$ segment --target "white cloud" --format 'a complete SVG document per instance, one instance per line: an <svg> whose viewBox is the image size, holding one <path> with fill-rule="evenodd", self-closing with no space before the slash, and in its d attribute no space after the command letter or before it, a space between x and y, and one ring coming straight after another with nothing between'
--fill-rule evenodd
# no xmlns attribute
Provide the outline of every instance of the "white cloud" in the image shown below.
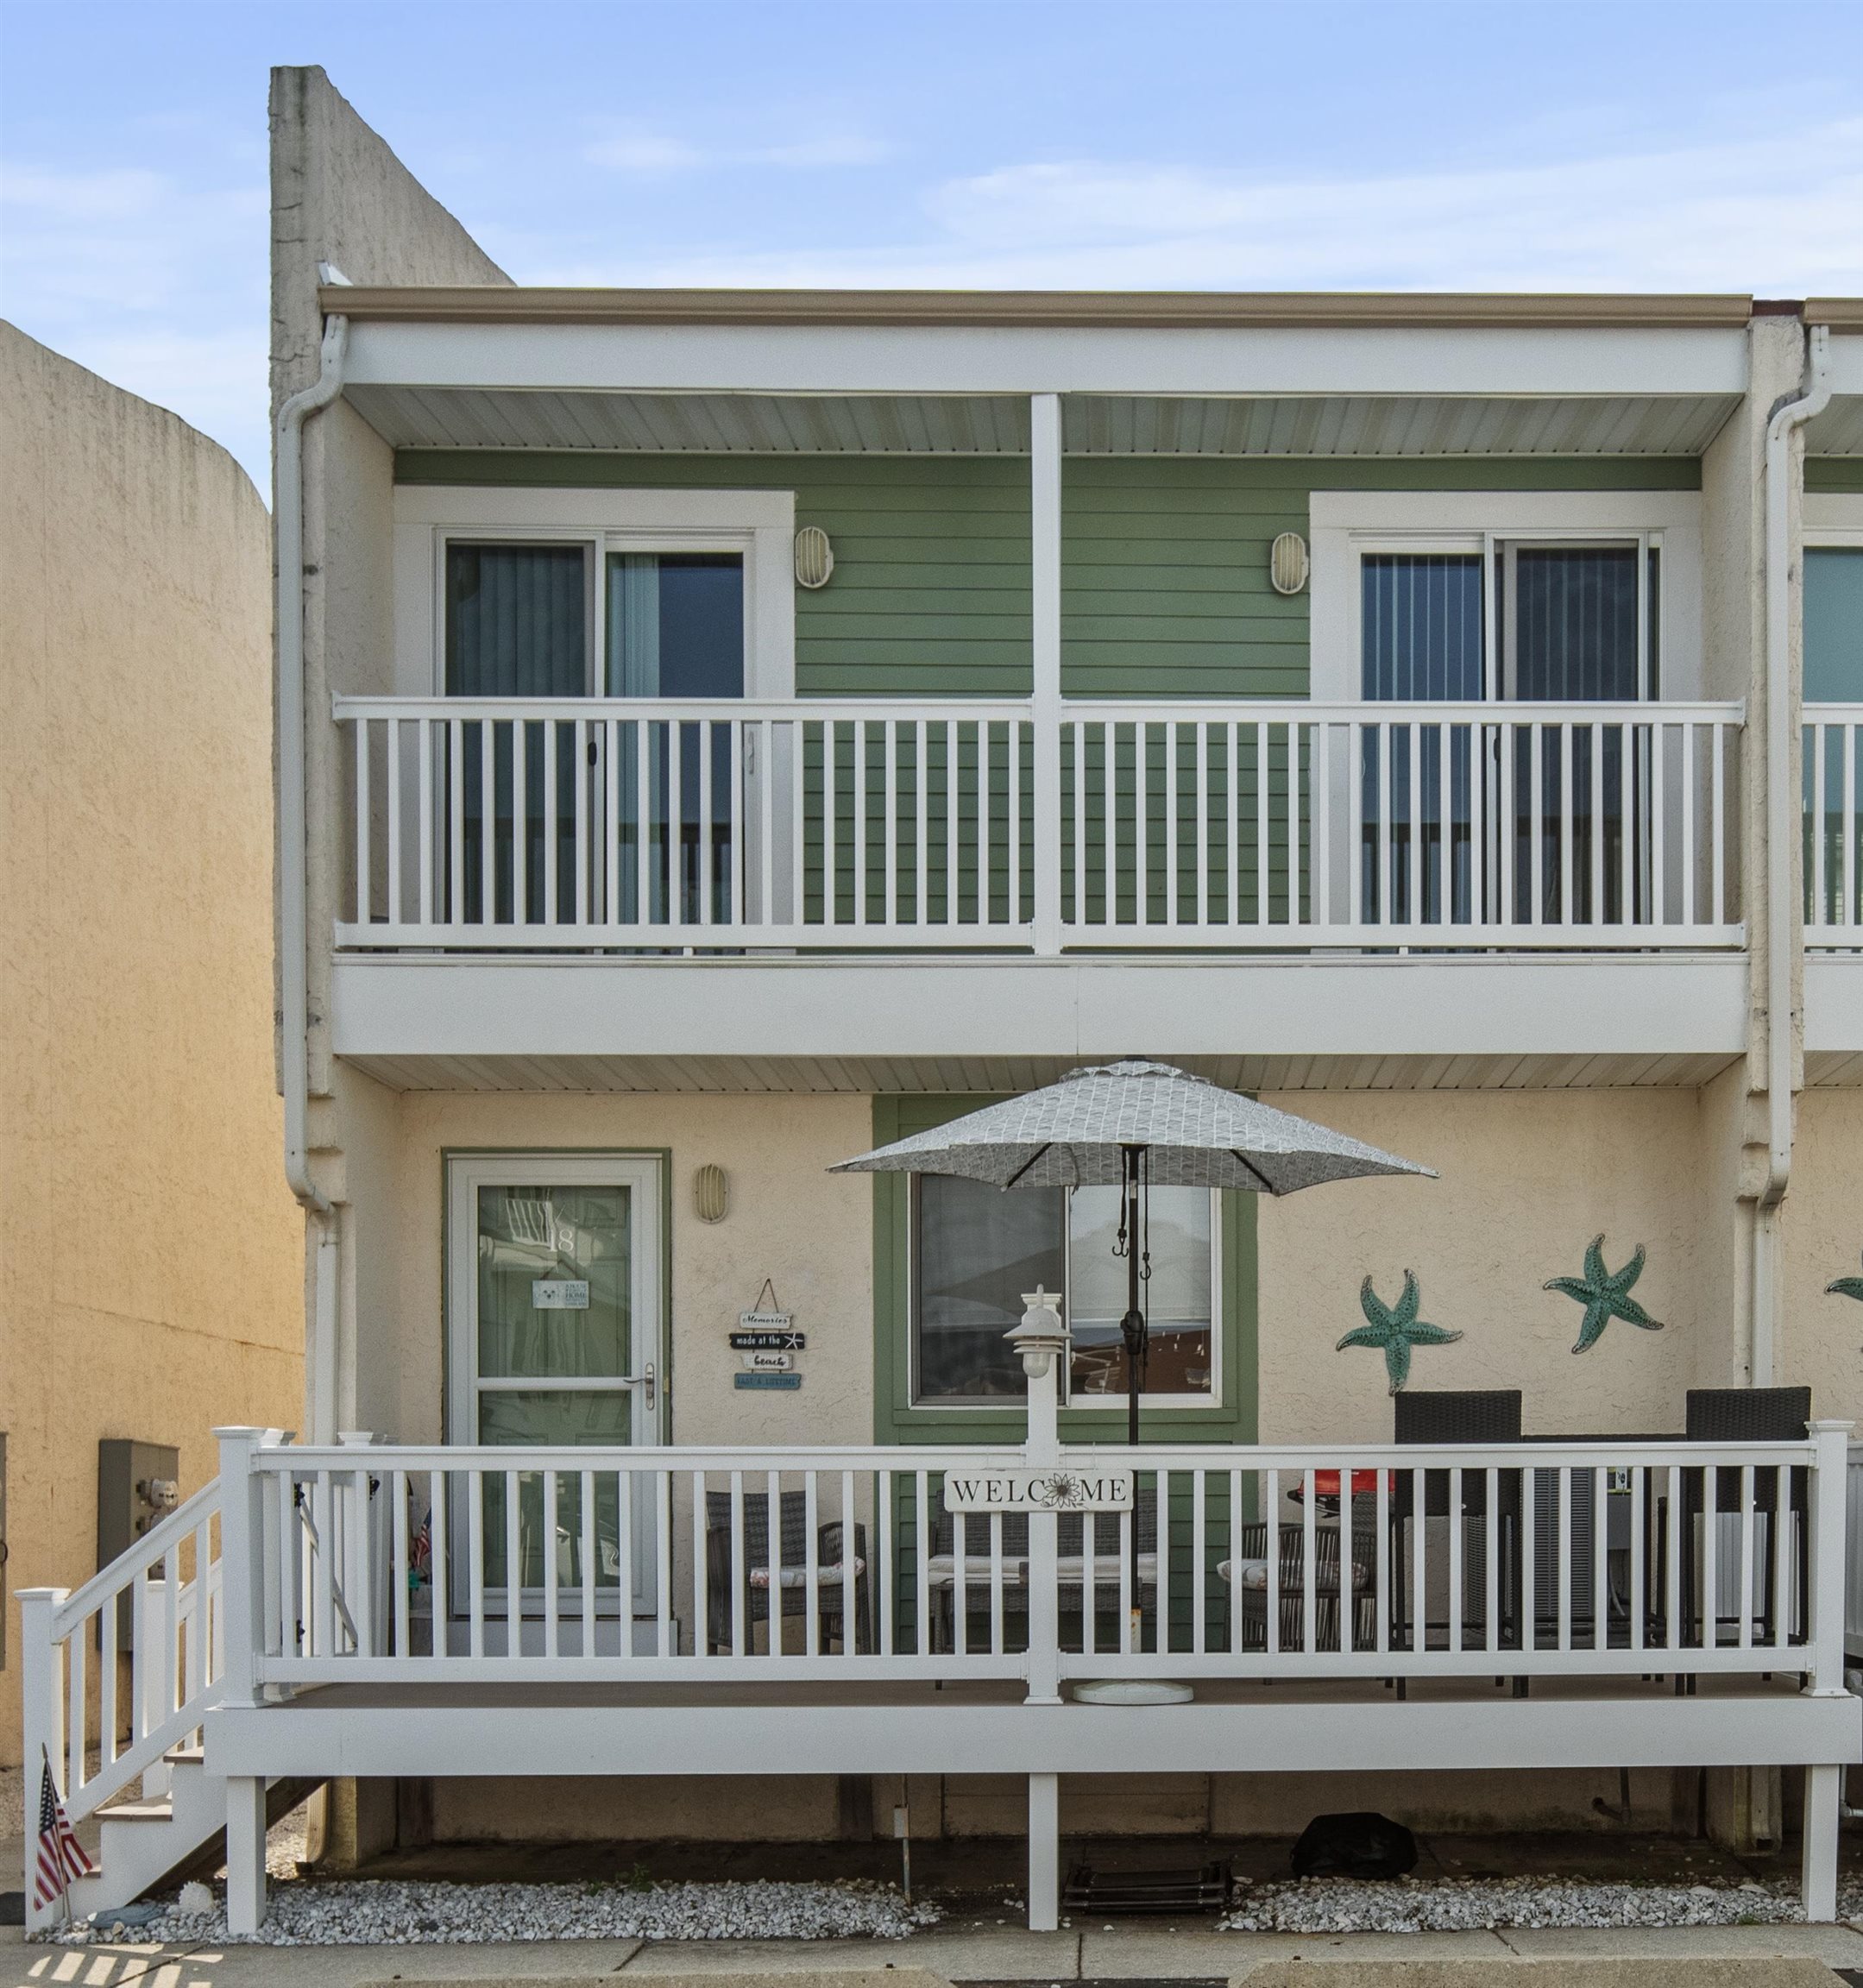
<svg viewBox="0 0 1863 1988"><path fill-rule="evenodd" d="M959 286L1305 287L1630 290L1722 289L1792 295L1863 288L1863 119L1802 128L1785 139L1753 140L1480 170L1295 179L1180 166L1079 160L1029 163L945 181L924 198L929 239L869 250L829 248L687 256L621 271L585 267L532 280Z"/></svg>
<svg viewBox="0 0 1863 1988"><path fill-rule="evenodd" d="M824 168L873 163L889 155L890 148L875 140L850 133L825 133L785 142L750 146L705 146L642 127L625 127L587 148L582 156L588 163L639 177L660 177L744 167Z"/></svg>
<svg viewBox="0 0 1863 1988"><path fill-rule="evenodd" d="M4 310L26 331L127 390L168 408L234 451L262 489L267 488L266 245L267 198L262 183L198 189L163 172L140 168L66 172L28 161L0 166L0 220L6 239Z"/></svg>

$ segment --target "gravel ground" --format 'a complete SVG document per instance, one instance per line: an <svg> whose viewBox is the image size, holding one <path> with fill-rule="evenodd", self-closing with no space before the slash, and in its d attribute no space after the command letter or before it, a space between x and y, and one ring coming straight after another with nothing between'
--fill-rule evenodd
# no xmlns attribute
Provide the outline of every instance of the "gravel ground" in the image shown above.
<svg viewBox="0 0 1863 1988"><path fill-rule="evenodd" d="M377 1880L279 1884L271 1891L267 1918L252 1943L275 1946L463 1943L636 1937L653 1940L903 1938L941 1916L933 1905L907 1905L897 1888L868 1884L719 1883L656 1885L638 1891L620 1885L480 1884ZM229 1943L222 1884L211 1913L186 1916L169 1899L155 1917L126 1927L138 1941ZM120 1921L53 1935L60 1944L83 1945L111 1934Z"/></svg>
<svg viewBox="0 0 1863 1988"><path fill-rule="evenodd" d="M1803 1916L1795 1888L1785 1884L1640 1884L1573 1882L1526 1878L1401 1880L1369 1883L1332 1878L1250 1885L1220 1925L1229 1931L1310 1934L1488 1930L1497 1928L1698 1927L1800 1922ZM1840 1901L1840 1916L1849 1917L1863 1908L1863 1886L1850 1885Z"/></svg>

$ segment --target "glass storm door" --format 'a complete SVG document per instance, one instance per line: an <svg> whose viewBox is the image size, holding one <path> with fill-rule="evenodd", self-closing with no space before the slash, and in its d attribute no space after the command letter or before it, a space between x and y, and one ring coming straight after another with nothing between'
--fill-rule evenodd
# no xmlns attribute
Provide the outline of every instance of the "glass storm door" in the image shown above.
<svg viewBox="0 0 1863 1988"><path fill-rule="evenodd" d="M613 1451L658 1441L662 1417L661 1286L658 1164L649 1158L529 1155L456 1158L449 1167L449 1441L481 1445ZM510 1569L507 1476L488 1469L483 1482L481 1518L487 1612L508 1620L513 1589L522 1617L541 1616L546 1582L556 1589L563 1615L580 1614L585 1538L580 1475L557 1473L555 1538L545 1538L544 1474L530 1471L516 1480L519 1568ZM654 1501L639 1479L625 1521L612 1456L595 1459L594 1579L600 1617L619 1617L620 1568L632 1563L631 1615L652 1609ZM465 1608L469 1564L454 1554L453 1613ZM464 1543L471 1516L460 1493L453 1537ZM620 1528L626 1523L632 1553L623 1553Z"/></svg>

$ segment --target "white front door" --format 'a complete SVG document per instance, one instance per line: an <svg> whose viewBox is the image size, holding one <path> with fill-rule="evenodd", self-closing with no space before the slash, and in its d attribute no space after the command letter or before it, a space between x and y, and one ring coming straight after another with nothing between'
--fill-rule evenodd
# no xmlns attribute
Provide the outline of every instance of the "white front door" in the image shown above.
<svg viewBox="0 0 1863 1988"><path fill-rule="evenodd" d="M660 1161L651 1156L530 1154L456 1155L448 1161L448 1441L467 1444L617 1449L658 1443L664 1424L664 1316ZM518 1478L519 1608L510 1609L505 1475L488 1472L483 1481L486 1599L500 1616L539 1614L546 1567L561 1590L582 1587L581 1478L563 1473L557 1484L557 1538L544 1540L542 1475ZM620 1551L620 1502L613 1475L595 1476L596 1586L618 1614L617 1570L626 1560L633 1569L633 1614L653 1610L652 1500L631 1499L629 1554ZM464 1508L452 1517L456 1538L466 1538Z"/></svg>

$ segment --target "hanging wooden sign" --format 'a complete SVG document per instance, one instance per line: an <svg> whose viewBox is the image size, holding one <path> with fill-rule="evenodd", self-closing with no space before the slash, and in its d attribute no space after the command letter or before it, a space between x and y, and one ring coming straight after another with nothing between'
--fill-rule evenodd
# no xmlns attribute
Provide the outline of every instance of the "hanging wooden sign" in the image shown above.
<svg viewBox="0 0 1863 1988"><path fill-rule="evenodd" d="M752 1373L740 1372L733 1375L734 1386L740 1390L793 1391L801 1389L802 1375L794 1373Z"/></svg>
<svg viewBox="0 0 1863 1988"><path fill-rule="evenodd" d="M740 1352L740 1365L746 1371L775 1373L790 1371L793 1365L793 1355L787 1349L754 1349Z"/></svg>
<svg viewBox="0 0 1863 1988"><path fill-rule="evenodd" d="M740 1316L746 1329L731 1332L727 1337L732 1349L741 1351L766 1350L801 1351L806 1348L806 1335L791 1328L788 1314L760 1314L748 1312ZM780 1324L761 1323L772 1318L780 1320Z"/></svg>

